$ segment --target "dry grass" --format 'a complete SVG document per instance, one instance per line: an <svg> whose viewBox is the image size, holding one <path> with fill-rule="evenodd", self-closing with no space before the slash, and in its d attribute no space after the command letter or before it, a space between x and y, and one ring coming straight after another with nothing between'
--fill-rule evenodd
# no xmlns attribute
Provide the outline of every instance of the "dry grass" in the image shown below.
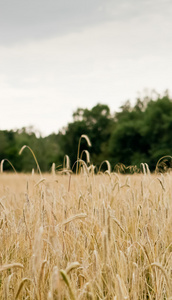
<svg viewBox="0 0 172 300"><path fill-rule="evenodd" d="M129 176L109 173L97 175L90 174L70 175L56 175L54 170L52 175L44 174L44 179L37 175L11 174L0 174L0 299L36 299L40 300L49 299L111 299L115 300L134 299L154 299L158 300L165 299L172 299L172 223L171 219L172 213L172 176L168 174L163 176L144 174Z"/></svg>

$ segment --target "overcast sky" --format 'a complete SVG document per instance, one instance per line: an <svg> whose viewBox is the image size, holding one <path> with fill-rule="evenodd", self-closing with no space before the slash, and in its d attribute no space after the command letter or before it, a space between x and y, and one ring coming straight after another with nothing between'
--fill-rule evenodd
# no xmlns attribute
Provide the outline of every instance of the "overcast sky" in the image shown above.
<svg viewBox="0 0 172 300"><path fill-rule="evenodd" d="M166 0L46 0L0 0L0 103L1 107L0 130L20 128L32 125L44 135L56 132L72 120L72 114L78 107L91 108L98 103L108 104L112 112L117 111L124 102L129 99L134 103L139 94L144 95L144 89L150 90L155 89L158 93L162 93L168 88L171 96L172 85L172 0Z"/></svg>

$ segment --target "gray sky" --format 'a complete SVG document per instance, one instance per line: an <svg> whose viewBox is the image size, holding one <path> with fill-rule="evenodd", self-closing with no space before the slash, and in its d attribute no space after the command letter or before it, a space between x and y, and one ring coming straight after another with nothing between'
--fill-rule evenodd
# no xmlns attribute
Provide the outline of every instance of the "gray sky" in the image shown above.
<svg viewBox="0 0 172 300"><path fill-rule="evenodd" d="M0 129L12 129L33 125L45 135L56 132L72 120L72 114L78 107L91 108L98 103L107 103L111 109L111 113L115 111L129 98L133 103L139 94L143 94L144 89L155 90L161 94L166 88L171 92L172 64L172 0L166 0L88 0L40 0L8 0L4 1L0 0L0 100L1 108Z"/></svg>

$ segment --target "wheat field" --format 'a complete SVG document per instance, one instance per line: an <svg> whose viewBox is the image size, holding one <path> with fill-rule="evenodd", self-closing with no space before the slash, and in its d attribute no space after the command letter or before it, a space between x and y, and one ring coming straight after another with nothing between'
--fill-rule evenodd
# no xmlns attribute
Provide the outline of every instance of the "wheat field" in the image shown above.
<svg viewBox="0 0 172 300"><path fill-rule="evenodd" d="M172 176L168 174L146 174L122 175L114 173L68 175L48 174L9 174L1 173L0 178L0 299L36 299L40 300L47 299L111 299L115 300L134 299L172 299Z"/></svg>

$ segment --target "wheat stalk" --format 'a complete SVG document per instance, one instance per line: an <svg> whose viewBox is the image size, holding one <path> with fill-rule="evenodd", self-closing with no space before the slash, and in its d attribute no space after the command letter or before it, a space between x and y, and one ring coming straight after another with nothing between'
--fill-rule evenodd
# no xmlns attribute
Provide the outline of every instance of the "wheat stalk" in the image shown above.
<svg viewBox="0 0 172 300"><path fill-rule="evenodd" d="M78 268L80 265L80 263L78 262L74 262L70 264L65 270L66 274L68 274L74 269Z"/></svg>
<svg viewBox="0 0 172 300"><path fill-rule="evenodd" d="M13 268L22 268L23 269L24 268L23 264L19 263L14 263L10 264L7 264L0 266L0 272Z"/></svg>
<svg viewBox="0 0 172 300"><path fill-rule="evenodd" d="M78 174L78 167L79 161L80 155L79 157L80 149L81 139L84 138L87 142L88 146L91 147L91 143L89 137L87 135L83 134L80 136L80 137L78 145L77 159L76 174Z"/></svg>
<svg viewBox="0 0 172 300"><path fill-rule="evenodd" d="M71 217L65 221L61 224L60 224L57 226L61 225L60 226L69 224L71 222L78 219L82 219L87 217L87 214L81 213L82 214L78 214Z"/></svg>
<svg viewBox="0 0 172 300"><path fill-rule="evenodd" d="M24 285L27 281L33 283L31 279L27 278L23 278L18 288L15 298L15 300L17 300Z"/></svg>
<svg viewBox="0 0 172 300"><path fill-rule="evenodd" d="M60 273L62 277L68 288L70 297L71 300L76 300L73 289L72 290L71 284L69 278L67 274L64 270L60 270Z"/></svg>
<svg viewBox="0 0 172 300"><path fill-rule="evenodd" d="M5 161L7 161L10 165L16 174L17 174L17 172L12 163L7 159L3 159L1 162L1 173L3 173L3 166Z"/></svg>
<svg viewBox="0 0 172 300"><path fill-rule="evenodd" d="M24 149L28 148L32 154L36 163L38 170L42 178L42 175L38 162L36 157L33 151L28 145L24 145L24 147L23 145L19 152L19 155L21 155Z"/></svg>
<svg viewBox="0 0 172 300"><path fill-rule="evenodd" d="M109 161L108 160L104 160L100 165L98 173L102 172L101 171L101 168L104 163L107 165L107 169L106 172L107 174L111 174L111 166Z"/></svg>

